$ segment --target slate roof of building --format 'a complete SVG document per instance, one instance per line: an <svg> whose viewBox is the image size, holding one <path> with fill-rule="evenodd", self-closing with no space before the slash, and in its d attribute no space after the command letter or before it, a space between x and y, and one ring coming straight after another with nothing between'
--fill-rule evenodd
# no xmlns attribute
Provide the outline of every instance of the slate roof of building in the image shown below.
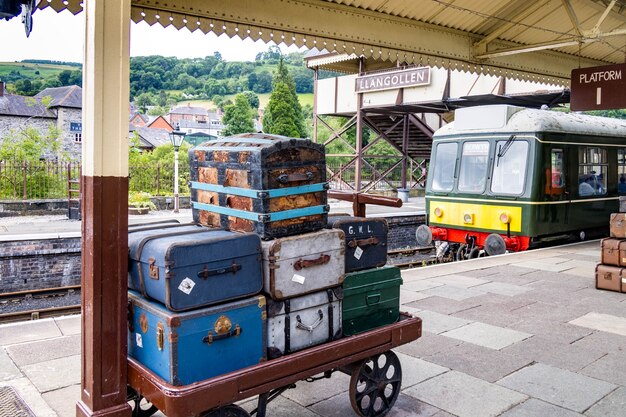
<svg viewBox="0 0 626 417"><path fill-rule="evenodd" d="M170 139L169 132L165 129L160 128L140 127L132 126L132 125L128 127L130 132L136 131L142 143L149 147L155 148L165 144L170 143Z"/></svg>
<svg viewBox="0 0 626 417"><path fill-rule="evenodd" d="M206 116L208 113L206 109L205 108L189 106L180 106L182 107L177 107L171 110L169 114L184 114L201 115Z"/></svg>
<svg viewBox="0 0 626 417"><path fill-rule="evenodd" d="M50 105L51 108L56 107L65 107L82 109L82 88L75 85L70 86L51 88L46 88L39 93L34 97L41 98L48 96L52 98L52 101Z"/></svg>
<svg viewBox="0 0 626 417"><path fill-rule="evenodd" d="M0 115L10 116L27 117L53 118L57 117L55 113L41 104L40 100L31 97L9 94L3 94L0 98Z"/></svg>

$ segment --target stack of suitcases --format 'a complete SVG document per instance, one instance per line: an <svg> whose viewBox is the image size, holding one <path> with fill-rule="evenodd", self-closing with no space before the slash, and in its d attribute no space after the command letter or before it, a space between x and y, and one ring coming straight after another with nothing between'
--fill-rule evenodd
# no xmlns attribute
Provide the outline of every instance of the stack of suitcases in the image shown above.
<svg viewBox="0 0 626 417"><path fill-rule="evenodd" d="M601 262L596 267L596 288L601 289L620 292L626 292L626 213L612 213L610 219L610 237L601 241Z"/></svg>
<svg viewBox="0 0 626 417"><path fill-rule="evenodd" d="M300 350L396 322L399 317L400 270L385 266L387 255L387 224L385 219L369 219L344 216L328 216L325 156L324 146L305 140L259 134L244 134L205 143L190 151L193 223L184 225L168 222L129 227L129 354L172 385L186 385L282 356Z"/></svg>

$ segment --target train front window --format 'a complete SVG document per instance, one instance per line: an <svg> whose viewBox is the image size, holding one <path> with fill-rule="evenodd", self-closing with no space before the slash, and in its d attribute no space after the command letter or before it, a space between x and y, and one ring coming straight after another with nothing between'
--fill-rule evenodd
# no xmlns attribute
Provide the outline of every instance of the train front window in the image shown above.
<svg viewBox="0 0 626 417"><path fill-rule="evenodd" d="M491 186L491 192L500 194L520 195L524 189L524 182L526 174L526 170L528 154L528 141L515 140L511 141L496 141L496 158L494 164ZM507 145L506 153L499 150L504 150Z"/></svg>
<svg viewBox="0 0 626 417"><path fill-rule="evenodd" d="M480 193L484 191L486 180L486 176L488 163L489 145L488 141L477 141L473 142L467 142L463 143L460 171L459 177L458 190L463 192Z"/></svg>
<svg viewBox="0 0 626 417"><path fill-rule="evenodd" d="M432 191L451 191L454 184L454 177L458 146L457 143L441 143L436 146L435 161L432 165L434 169L432 185Z"/></svg>

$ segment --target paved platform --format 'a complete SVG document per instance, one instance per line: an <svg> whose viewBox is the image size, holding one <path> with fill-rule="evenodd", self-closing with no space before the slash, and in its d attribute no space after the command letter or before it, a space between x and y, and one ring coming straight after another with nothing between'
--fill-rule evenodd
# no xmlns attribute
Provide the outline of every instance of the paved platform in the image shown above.
<svg viewBox="0 0 626 417"><path fill-rule="evenodd" d="M626 412L626 294L595 290L594 269L599 257L599 240L566 246L403 271L404 284L401 291L402 309L420 316L424 323L423 337L396 350L403 367L402 392L389 417L488 417L624 417ZM67 317L0 326L0 384L14 387L39 417L74 417L74 405L80 393L80 317ZM348 395L348 377L336 372L331 379L299 384L296 389L289 390L268 406L268 417L353 416ZM256 406L253 400L242 405L249 410Z"/></svg>

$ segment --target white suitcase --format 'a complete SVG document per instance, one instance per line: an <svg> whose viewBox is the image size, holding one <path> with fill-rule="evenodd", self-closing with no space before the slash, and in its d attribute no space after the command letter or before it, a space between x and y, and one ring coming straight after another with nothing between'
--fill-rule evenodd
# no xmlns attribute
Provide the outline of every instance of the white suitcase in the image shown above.
<svg viewBox="0 0 626 417"><path fill-rule="evenodd" d="M342 291L341 287L329 289L295 298L278 301L267 299L267 305L268 317L267 321L268 353L268 359L273 359L283 355L337 339L342 336Z"/></svg>
<svg viewBox="0 0 626 417"><path fill-rule="evenodd" d="M345 233L339 229L325 229L316 232L281 238L270 241L262 242L264 277L264 290L273 300L281 300L341 285L345 274Z"/></svg>

